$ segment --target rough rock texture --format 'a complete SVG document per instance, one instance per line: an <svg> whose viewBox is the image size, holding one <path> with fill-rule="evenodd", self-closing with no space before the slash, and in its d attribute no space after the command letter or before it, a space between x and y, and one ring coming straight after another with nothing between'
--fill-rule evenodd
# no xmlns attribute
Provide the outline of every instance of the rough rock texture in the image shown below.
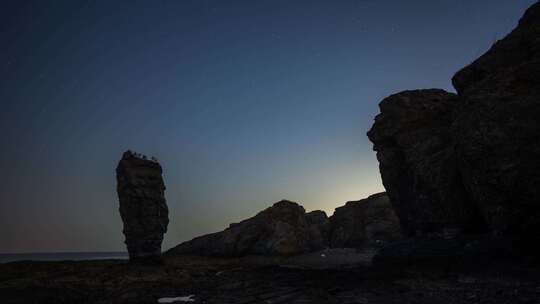
<svg viewBox="0 0 540 304"><path fill-rule="evenodd" d="M540 180L540 3L536 3L527 11L516 29L504 39L498 42L485 54L455 75L453 81L460 97L460 110L452 127L460 171L471 198L479 207L485 219L496 234L504 234L529 235L536 234L536 238L540 239Z"/></svg>
<svg viewBox="0 0 540 304"><path fill-rule="evenodd" d="M329 219L325 212L320 210L316 210L306 214L306 219L308 223L309 237L308 236L309 248L313 250L321 249L328 246L329 230Z"/></svg>
<svg viewBox="0 0 540 304"><path fill-rule="evenodd" d="M385 193L378 193L360 201L348 202L345 206L337 208L333 216L328 218L325 212L318 210L306 213L303 207L293 202L287 201L281 201L252 217L239 223L231 224L226 230L202 236L181 244L168 251L169 255L235 256L258 255L294 255L312 252L330 247L335 248L356 248L369 247L400 239L401 231L398 219Z"/></svg>
<svg viewBox="0 0 540 304"><path fill-rule="evenodd" d="M233 256L256 255L293 255L317 250L325 247L324 234L318 227L324 225L326 214L318 212L306 214L303 207L293 202L282 200L253 217L238 223L232 224L224 231L202 236L181 244L168 251L169 255L182 254L190 254L208 256Z"/></svg>
<svg viewBox="0 0 540 304"><path fill-rule="evenodd" d="M427 90L403 92L389 97L380 104L381 111L368 135L376 151L384 184L407 235L428 234L434 232L463 232L487 229L496 235L511 235L523 237L531 242L540 239L540 108L540 3L535 3L526 13L515 30L505 38L495 44L487 53L455 75L452 81L459 94L455 95L439 90Z"/></svg>
<svg viewBox="0 0 540 304"><path fill-rule="evenodd" d="M364 200L347 202L345 206L337 208L334 213L330 218L330 247L335 248L356 248L382 245L384 243L399 240L401 236L400 224L388 197L385 193L379 193L370 196Z"/></svg>
<svg viewBox="0 0 540 304"><path fill-rule="evenodd" d="M449 230L470 230L478 220L477 211L469 201L461 180L451 136L450 128L457 105L457 96L439 89L404 91L389 97L380 102L381 114L377 115L372 129L367 134L374 145L380 165L380 170L384 186L400 219L405 235L442 233Z"/></svg>
<svg viewBox="0 0 540 304"><path fill-rule="evenodd" d="M380 304L469 304L473 303L492 304L537 304L540 292L540 269L536 266L516 261L512 264L494 263L481 267L454 267L437 268L367 267L344 268L340 266L320 269L297 267L281 267L289 264L291 258L272 257L220 258L187 256L166 258L162 267L150 267L128 264L121 260L40 262L24 261L4 264L0 263L0 298L2 304L18 304L41 303L68 304L78 303L91 304L158 304L159 299L193 296L190 302L179 301L174 304L266 304L270 303L293 304L375 303ZM319 254L320 263L329 264L330 256L323 257ZM444 246L451 250L453 246Z"/></svg>
<svg viewBox="0 0 540 304"><path fill-rule="evenodd" d="M125 241L131 260L150 259L160 258L162 240L168 224L168 210L164 194L165 186L162 177L162 168L157 161L149 160L130 151L126 151L123 155L116 169L117 189L120 205L120 212L124 225L123 232L125 236Z"/></svg>
<svg viewBox="0 0 540 304"><path fill-rule="evenodd" d="M411 265L420 266L433 266L437 268L449 269L459 267L466 269L483 265L490 267L497 263L519 259L520 255L514 250L511 239L499 238L492 238L488 236L466 236L462 235L451 239L437 238L414 238L397 241L387 245L380 249L373 258L373 265L396 269L405 268Z"/></svg>

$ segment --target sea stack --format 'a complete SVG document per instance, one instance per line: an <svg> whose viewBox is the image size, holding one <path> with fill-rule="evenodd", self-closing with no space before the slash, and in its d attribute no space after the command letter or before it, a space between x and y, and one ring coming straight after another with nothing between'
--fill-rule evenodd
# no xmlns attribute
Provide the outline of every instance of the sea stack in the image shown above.
<svg viewBox="0 0 540 304"><path fill-rule="evenodd" d="M125 151L116 169L117 186L120 208L120 213L123 223L123 232L125 236L125 242L129 253L130 261L159 261L161 254L161 247L164 233L166 233L168 224L168 210L164 193L165 187L162 175L162 168L155 158L149 161L146 157L130 151Z"/></svg>

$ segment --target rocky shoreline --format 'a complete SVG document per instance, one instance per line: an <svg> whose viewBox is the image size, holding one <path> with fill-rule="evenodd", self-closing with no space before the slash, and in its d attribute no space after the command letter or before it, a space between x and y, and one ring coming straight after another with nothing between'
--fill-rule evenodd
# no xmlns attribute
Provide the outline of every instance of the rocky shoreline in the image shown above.
<svg viewBox="0 0 540 304"><path fill-rule="evenodd" d="M144 266L117 260L65 262L14 262L0 265L0 297L5 304L34 303L158 303L158 299L192 296L194 303L224 304L231 303L426 303L536 303L540 295L540 268L514 260L494 261L490 266L464 267L453 266L449 268L428 266L411 266L404 268L388 268L355 263L329 269L321 269L297 265L302 261L292 261L282 257L254 256L239 258L215 258L194 256L166 257L162 266Z"/></svg>

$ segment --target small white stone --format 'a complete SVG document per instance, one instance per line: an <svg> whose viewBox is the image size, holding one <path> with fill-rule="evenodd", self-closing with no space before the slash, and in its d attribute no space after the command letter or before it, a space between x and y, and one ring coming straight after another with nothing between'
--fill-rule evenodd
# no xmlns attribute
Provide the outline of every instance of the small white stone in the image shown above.
<svg viewBox="0 0 540 304"><path fill-rule="evenodd" d="M158 299L158 303L166 303L185 302L194 302L196 301L192 298L196 295L190 295L188 296L178 297L170 298L172 297L167 297Z"/></svg>

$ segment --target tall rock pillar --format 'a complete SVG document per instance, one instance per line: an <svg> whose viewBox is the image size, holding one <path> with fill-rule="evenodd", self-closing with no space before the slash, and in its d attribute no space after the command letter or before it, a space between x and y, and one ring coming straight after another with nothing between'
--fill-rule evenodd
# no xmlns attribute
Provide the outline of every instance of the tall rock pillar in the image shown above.
<svg viewBox="0 0 540 304"><path fill-rule="evenodd" d="M166 233L168 224L168 210L164 194L165 187L162 175L162 168L156 160L148 160L143 156L127 150L123 155L116 169L117 189L120 206L120 214L123 221L123 232L125 236L125 241L131 261L146 260L159 260L164 233Z"/></svg>

